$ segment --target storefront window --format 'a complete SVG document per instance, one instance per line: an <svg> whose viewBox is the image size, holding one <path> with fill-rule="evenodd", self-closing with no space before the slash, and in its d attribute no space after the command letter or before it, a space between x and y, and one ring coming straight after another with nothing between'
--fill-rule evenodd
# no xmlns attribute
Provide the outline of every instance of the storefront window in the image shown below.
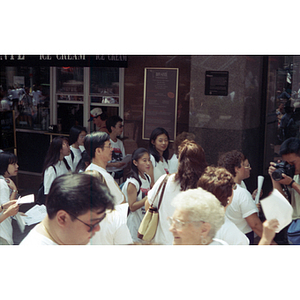
<svg viewBox="0 0 300 300"><path fill-rule="evenodd" d="M83 106L84 98L83 94L84 86L84 82L83 67L57 67L56 70L56 86L57 108L57 122L58 132L68 134L71 127L75 125L79 125L83 126Z"/></svg>
<svg viewBox="0 0 300 300"><path fill-rule="evenodd" d="M110 67L106 68L96 67L92 67L90 70L90 110L96 107L100 107L107 117L114 115L119 115L119 104L120 100L119 89L119 68ZM97 130L96 125L91 126L91 131Z"/></svg>
<svg viewBox="0 0 300 300"><path fill-rule="evenodd" d="M47 130L49 123L49 118L50 112L49 108L50 98L50 74L49 67L27 67L24 66L20 67L1 67L1 84L0 88L1 92L0 96L1 104L0 109L5 110L15 109L15 114L16 128L39 130Z"/></svg>

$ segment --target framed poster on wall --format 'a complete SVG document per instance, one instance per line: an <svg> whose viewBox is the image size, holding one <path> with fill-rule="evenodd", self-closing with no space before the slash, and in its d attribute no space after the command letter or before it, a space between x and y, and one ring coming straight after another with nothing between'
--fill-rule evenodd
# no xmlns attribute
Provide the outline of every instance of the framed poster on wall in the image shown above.
<svg viewBox="0 0 300 300"><path fill-rule="evenodd" d="M176 138L177 109L178 85L179 68L145 68L144 79L144 94L143 117L143 139L149 139L152 131L157 127L162 127L168 131L171 142Z"/></svg>

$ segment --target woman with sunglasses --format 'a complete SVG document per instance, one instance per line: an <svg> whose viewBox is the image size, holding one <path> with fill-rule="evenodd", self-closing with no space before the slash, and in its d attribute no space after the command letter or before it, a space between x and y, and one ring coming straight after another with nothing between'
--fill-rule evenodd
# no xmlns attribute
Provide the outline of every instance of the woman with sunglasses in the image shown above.
<svg viewBox="0 0 300 300"><path fill-rule="evenodd" d="M215 238L216 232L220 229L224 222L224 218L225 212L224 208L216 197L211 193L200 188L195 189L190 189L177 195L172 202L172 204L175 208L173 216L168 218L170 225L169 229L173 236L173 245L228 245L225 241Z"/></svg>
<svg viewBox="0 0 300 300"><path fill-rule="evenodd" d="M233 195L233 191L238 187L234 181L232 174L225 169L226 168L208 166L203 174L200 178L197 185L205 190L210 192L218 199L225 210L229 207L232 201ZM249 245L249 240L244 233L240 231L234 223L228 219L225 213L224 223L222 226L217 232L215 236L217 238L225 241L230 245Z"/></svg>

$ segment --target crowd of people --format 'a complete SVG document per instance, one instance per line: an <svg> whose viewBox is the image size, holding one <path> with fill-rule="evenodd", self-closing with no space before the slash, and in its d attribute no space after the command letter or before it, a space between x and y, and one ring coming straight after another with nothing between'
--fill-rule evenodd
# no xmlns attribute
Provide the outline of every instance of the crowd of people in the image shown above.
<svg viewBox="0 0 300 300"><path fill-rule="evenodd" d="M42 184L44 198L39 199L38 204L45 204L48 215L29 232L19 245L31 245L46 244L50 245L83 244L110 245L149 244L138 235L139 227L149 207L157 207L160 198L159 219L156 233L150 244L164 245L253 245L255 235L260 238L259 245L275 244L274 237L279 224L276 219L266 221L262 223L258 215L260 207L255 204L253 196L247 189L244 180L250 176L250 163L243 153L234 149L220 156L217 166L209 166L206 160L204 149L195 142L195 135L185 132L179 134L174 143L174 156L169 160L170 137L167 131L160 127L154 129L150 137L148 148L137 148L131 154L130 173L120 186L116 181L115 175L127 164L121 161L125 155L124 145L118 137L122 134L123 120L118 116L101 119L102 111L91 111L91 120L96 124L95 118L101 120L100 129L89 134L83 126L72 126L69 138L58 136L51 143L44 161ZM18 170L17 157L9 152L0 152L0 244L13 244L11 218L17 214L20 207L16 204L17 188L11 177L16 175ZM297 199L300 193L300 180L283 174L283 178L279 181L273 180L272 173L276 169L272 161L269 171L274 187L284 194L281 183L291 190L295 218L300 218ZM294 147L282 144L282 156L285 161L296 166L296 174L300 173L300 140L292 141ZM111 167L116 167L117 172L108 172ZM159 189L166 180L165 190Z"/></svg>

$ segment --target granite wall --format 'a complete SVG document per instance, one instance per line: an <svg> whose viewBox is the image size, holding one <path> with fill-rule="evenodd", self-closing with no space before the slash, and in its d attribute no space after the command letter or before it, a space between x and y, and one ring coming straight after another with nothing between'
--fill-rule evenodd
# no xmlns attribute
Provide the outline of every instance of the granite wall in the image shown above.
<svg viewBox="0 0 300 300"><path fill-rule="evenodd" d="M220 154L235 149L242 151L248 157L252 170L251 178L246 181L247 186L255 186L256 179L262 163L263 150L260 143L262 126L261 122L262 88L262 56L218 56L191 56L191 76L189 130L196 135L196 141L204 148L207 160L209 164L217 164L218 159ZM228 90L228 96L223 96L205 95L205 71L229 71Z"/></svg>

